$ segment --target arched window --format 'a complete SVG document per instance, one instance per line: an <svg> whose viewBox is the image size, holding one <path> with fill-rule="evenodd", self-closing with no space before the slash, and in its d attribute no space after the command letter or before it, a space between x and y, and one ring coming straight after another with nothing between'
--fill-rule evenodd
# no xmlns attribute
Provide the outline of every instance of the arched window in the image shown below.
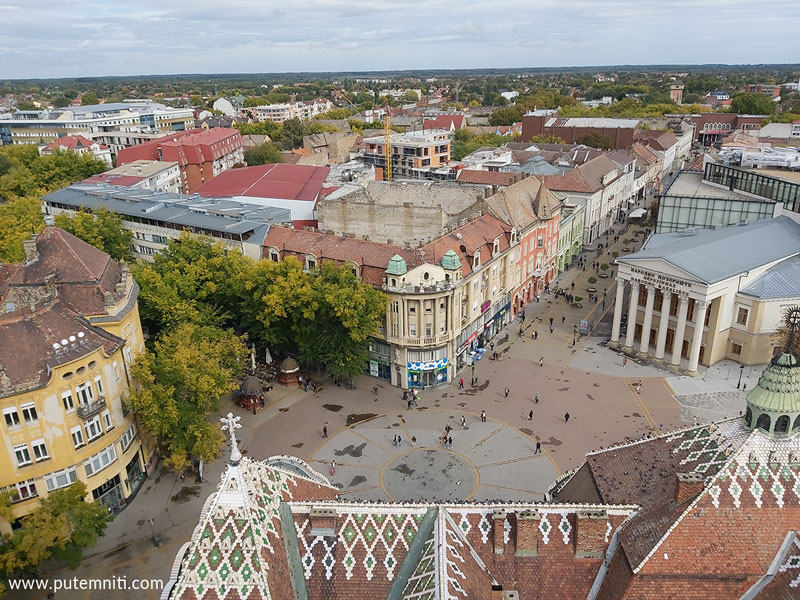
<svg viewBox="0 0 800 600"><path fill-rule="evenodd" d="M752 422L752 412L750 407L747 407L745 415L745 425L749 428Z"/></svg>
<svg viewBox="0 0 800 600"><path fill-rule="evenodd" d="M777 433L788 433L790 422L790 418L786 415L781 415L776 421L774 432Z"/></svg>
<svg viewBox="0 0 800 600"><path fill-rule="evenodd" d="M757 420L756 427L765 431L769 432L770 430L771 421L770 417L765 412L759 415Z"/></svg>
<svg viewBox="0 0 800 600"><path fill-rule="evenodd" d="M793 425L793 431L800 429L800 415L798 415Z"/></svg>

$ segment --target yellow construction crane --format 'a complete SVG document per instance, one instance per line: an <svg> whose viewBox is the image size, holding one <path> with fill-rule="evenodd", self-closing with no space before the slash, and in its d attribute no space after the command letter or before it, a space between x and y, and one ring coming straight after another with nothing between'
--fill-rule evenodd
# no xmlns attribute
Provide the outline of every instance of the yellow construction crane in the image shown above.
<svg viewBox="0 0 800 600"><path fill-rule="evenodd" d="M386 113L384 119L384 133L385 137L384 150L386 166L384 172L384 178L387 182L392 180L392 166L391 143L391 132L390 107L387 96L385 105L386 109Z"/></svg>

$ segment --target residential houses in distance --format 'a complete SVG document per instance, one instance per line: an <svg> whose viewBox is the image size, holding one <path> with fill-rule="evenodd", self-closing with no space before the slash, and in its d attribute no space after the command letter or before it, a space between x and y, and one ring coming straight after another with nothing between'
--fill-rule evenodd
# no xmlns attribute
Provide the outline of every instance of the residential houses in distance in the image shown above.
<svg viewBox="0 0 800 600"><path fill-rule="evenodd" d="M194 115L192 109L172 108L151 100L132 100L124 102L72 107L47 111L17 111L0 118L0 144L27 144L46 145L66 135L77 134L109 146L115 155L126 144L138 143L139 139L148 139L171 132L189 129L194 125Z"/></svg>
<svg viewBox="0 0 800 600"><path fill-rule="evenodd" d="M117 158L117 164L122 165L138 160L160 160L178 163L181 176L181 192L190 193L214 177L238 164L244 164L244 153L241 133L237 129L213 128L208 130L196 129L175 133L120 151Z"/></svg>
<svg viewBox="0 0 800 600"><path fill-rule="evenodd" d="M90 140L79 134L75 134L61 137L50 143L39 147L39 154L42 155L51 153L55 151L69 151L81 155L89 154L95 158L104 162L110 167L113 165L112 160L111 151L109 147L103 144Z"/></svg>
<svg viewBox="0 0 800 600"><path fill-rule="evenodd" d="M249 117L256 121L269 121L280 124L289 119L312 120L315 116L332 110L334 106L330 100L324 99L318 99L310 101L296 101L285 103L258 106L239 109L238 114Z"/></svg>
<svg viewBox="0 0 800 600"><path fill-rule="evenodd" d="M4 420L2 433L6 450L0 453L0 489L9 494L15 519L30 513L47 494L81 480L89 490L86 499L103 503L111 513L122 510L135 495L158 457L154 444L142 442L132 411L124 404L129 385L129 368L145 347L137 305L138 287L126 265L113 261L108 255L57 227L48 226L37 236L24 242L25 260L21 263L0 265L0 407ZM13 524L0 518L0 531L8 534Z"/></svg>

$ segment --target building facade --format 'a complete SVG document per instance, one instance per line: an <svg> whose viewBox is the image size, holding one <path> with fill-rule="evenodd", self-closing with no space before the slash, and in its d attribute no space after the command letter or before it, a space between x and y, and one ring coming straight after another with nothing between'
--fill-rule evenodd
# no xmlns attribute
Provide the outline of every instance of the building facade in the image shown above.
<svg viewBox="0 0 800 600"><path fill-rule="evenodd" d="M538 135L557 136L569 144L579 143L579 139L586 135L593 134L602 135L608 142L611 149L626 149L634 143L640 121L635 119L592 118L578 117L563 118L558 116L557 110L536 110L523 115L521 141L525 142Z"/></svg>
<svg viewBox="0 0 800 600"><path fill-rule="evenodd" d="M65 152L70 151L80 155L90 154L95 158L104 162L110 167L112 166L112 157L110 148L105 145L76 134L62 137L46 145L39 148L40 155L47 154L57 151Z"/></svg>
<svg viewBox="0 0 800 600"><path fill-rule="evenodd" d="M773 356L776 342L774 337L786 308L800 302L800 225L786 216L750 224L717 229L658 234L651 236L641 251L617 259L617 287L611 343L631 353L647 356L693 375L697 374L699 365L711 366L723 359L732 360L744 365L766 364ZM621 326L627 286L628 312L626 331L622 338Z"/></svg>
<svg viewBox="0 0 800 600"><path fill-rule="evenodd" d="M561 209L561 216L559 226L558 251L558 273L563 272L572 262L575 257L579 255L583 247L583 239L585 208L585 204L581 202L565 202Z"/></svg>
<svg viewBox="0 0 800 600"><path fill-rule="evenodd" d="M0 487L10 494L15 518L29 514L48 493L82 480L88 488L87 500L103 502L112 513L124 509L158 459L153 449L143 446L134 415L126 405L130 365L145 347L137 307L138 288L126 266L115 263L108 255L59 229L49 226L37 237L25 243L26 257L25 263L0 266L0 405L4 418L1 426L7 452L0 453Z"/></svg>
<svg viewBox="0 0 800 600"><path fill-rule="evenodd" d="M181 173L181 192L188 194L224 171L231 169L238 164L244 165L244 150L241 133L237 129L213 128L208 130L194 129L166 136L135 146L121 150L117 158L117 165L123 165L138 160L153 160L177 162Z"/></svg>
<svg viewBox="0 0 800 600"><path fill-rule="evenodd" d="M180 170L177 162L146 160L138 160L90 177L81 183L98 184L102 183L160 192L179 193L181 187Z"/></svg>
<svg viewBox="0 0 800 600"><path fill-rule="evenodd" d="M434 172L446 168L450 161L451 144L449 131L433 131L396 134L391 134L391 159L392 177L396 179L413 178L434 178ZM385 146L386 140L384 136L377 136L364 139L364 151L363 158L366 163L373 165L385 172L386 163Z"/></svg>

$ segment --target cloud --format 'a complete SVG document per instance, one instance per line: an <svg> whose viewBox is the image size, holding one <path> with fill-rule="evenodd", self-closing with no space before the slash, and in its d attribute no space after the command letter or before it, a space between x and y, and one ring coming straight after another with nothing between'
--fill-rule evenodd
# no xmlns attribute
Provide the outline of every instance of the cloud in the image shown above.
<svg viewBox="0 0 800 600"><path fill-rule="evenodd" d="M795 0L540 0L428 0L422 8L417 0L294 0L227 0L222 4L215 0L140 0L134 4L117 0L56 3L51 0L26 0L24 11L15 4L0 4L0 18L6 26L0 34L0 47L5 49L0 74L2 78L91 76L204 72L263 72L372 70L680 63L779 63L800 55L800 36L795 35L800 6Z"/></svg>

